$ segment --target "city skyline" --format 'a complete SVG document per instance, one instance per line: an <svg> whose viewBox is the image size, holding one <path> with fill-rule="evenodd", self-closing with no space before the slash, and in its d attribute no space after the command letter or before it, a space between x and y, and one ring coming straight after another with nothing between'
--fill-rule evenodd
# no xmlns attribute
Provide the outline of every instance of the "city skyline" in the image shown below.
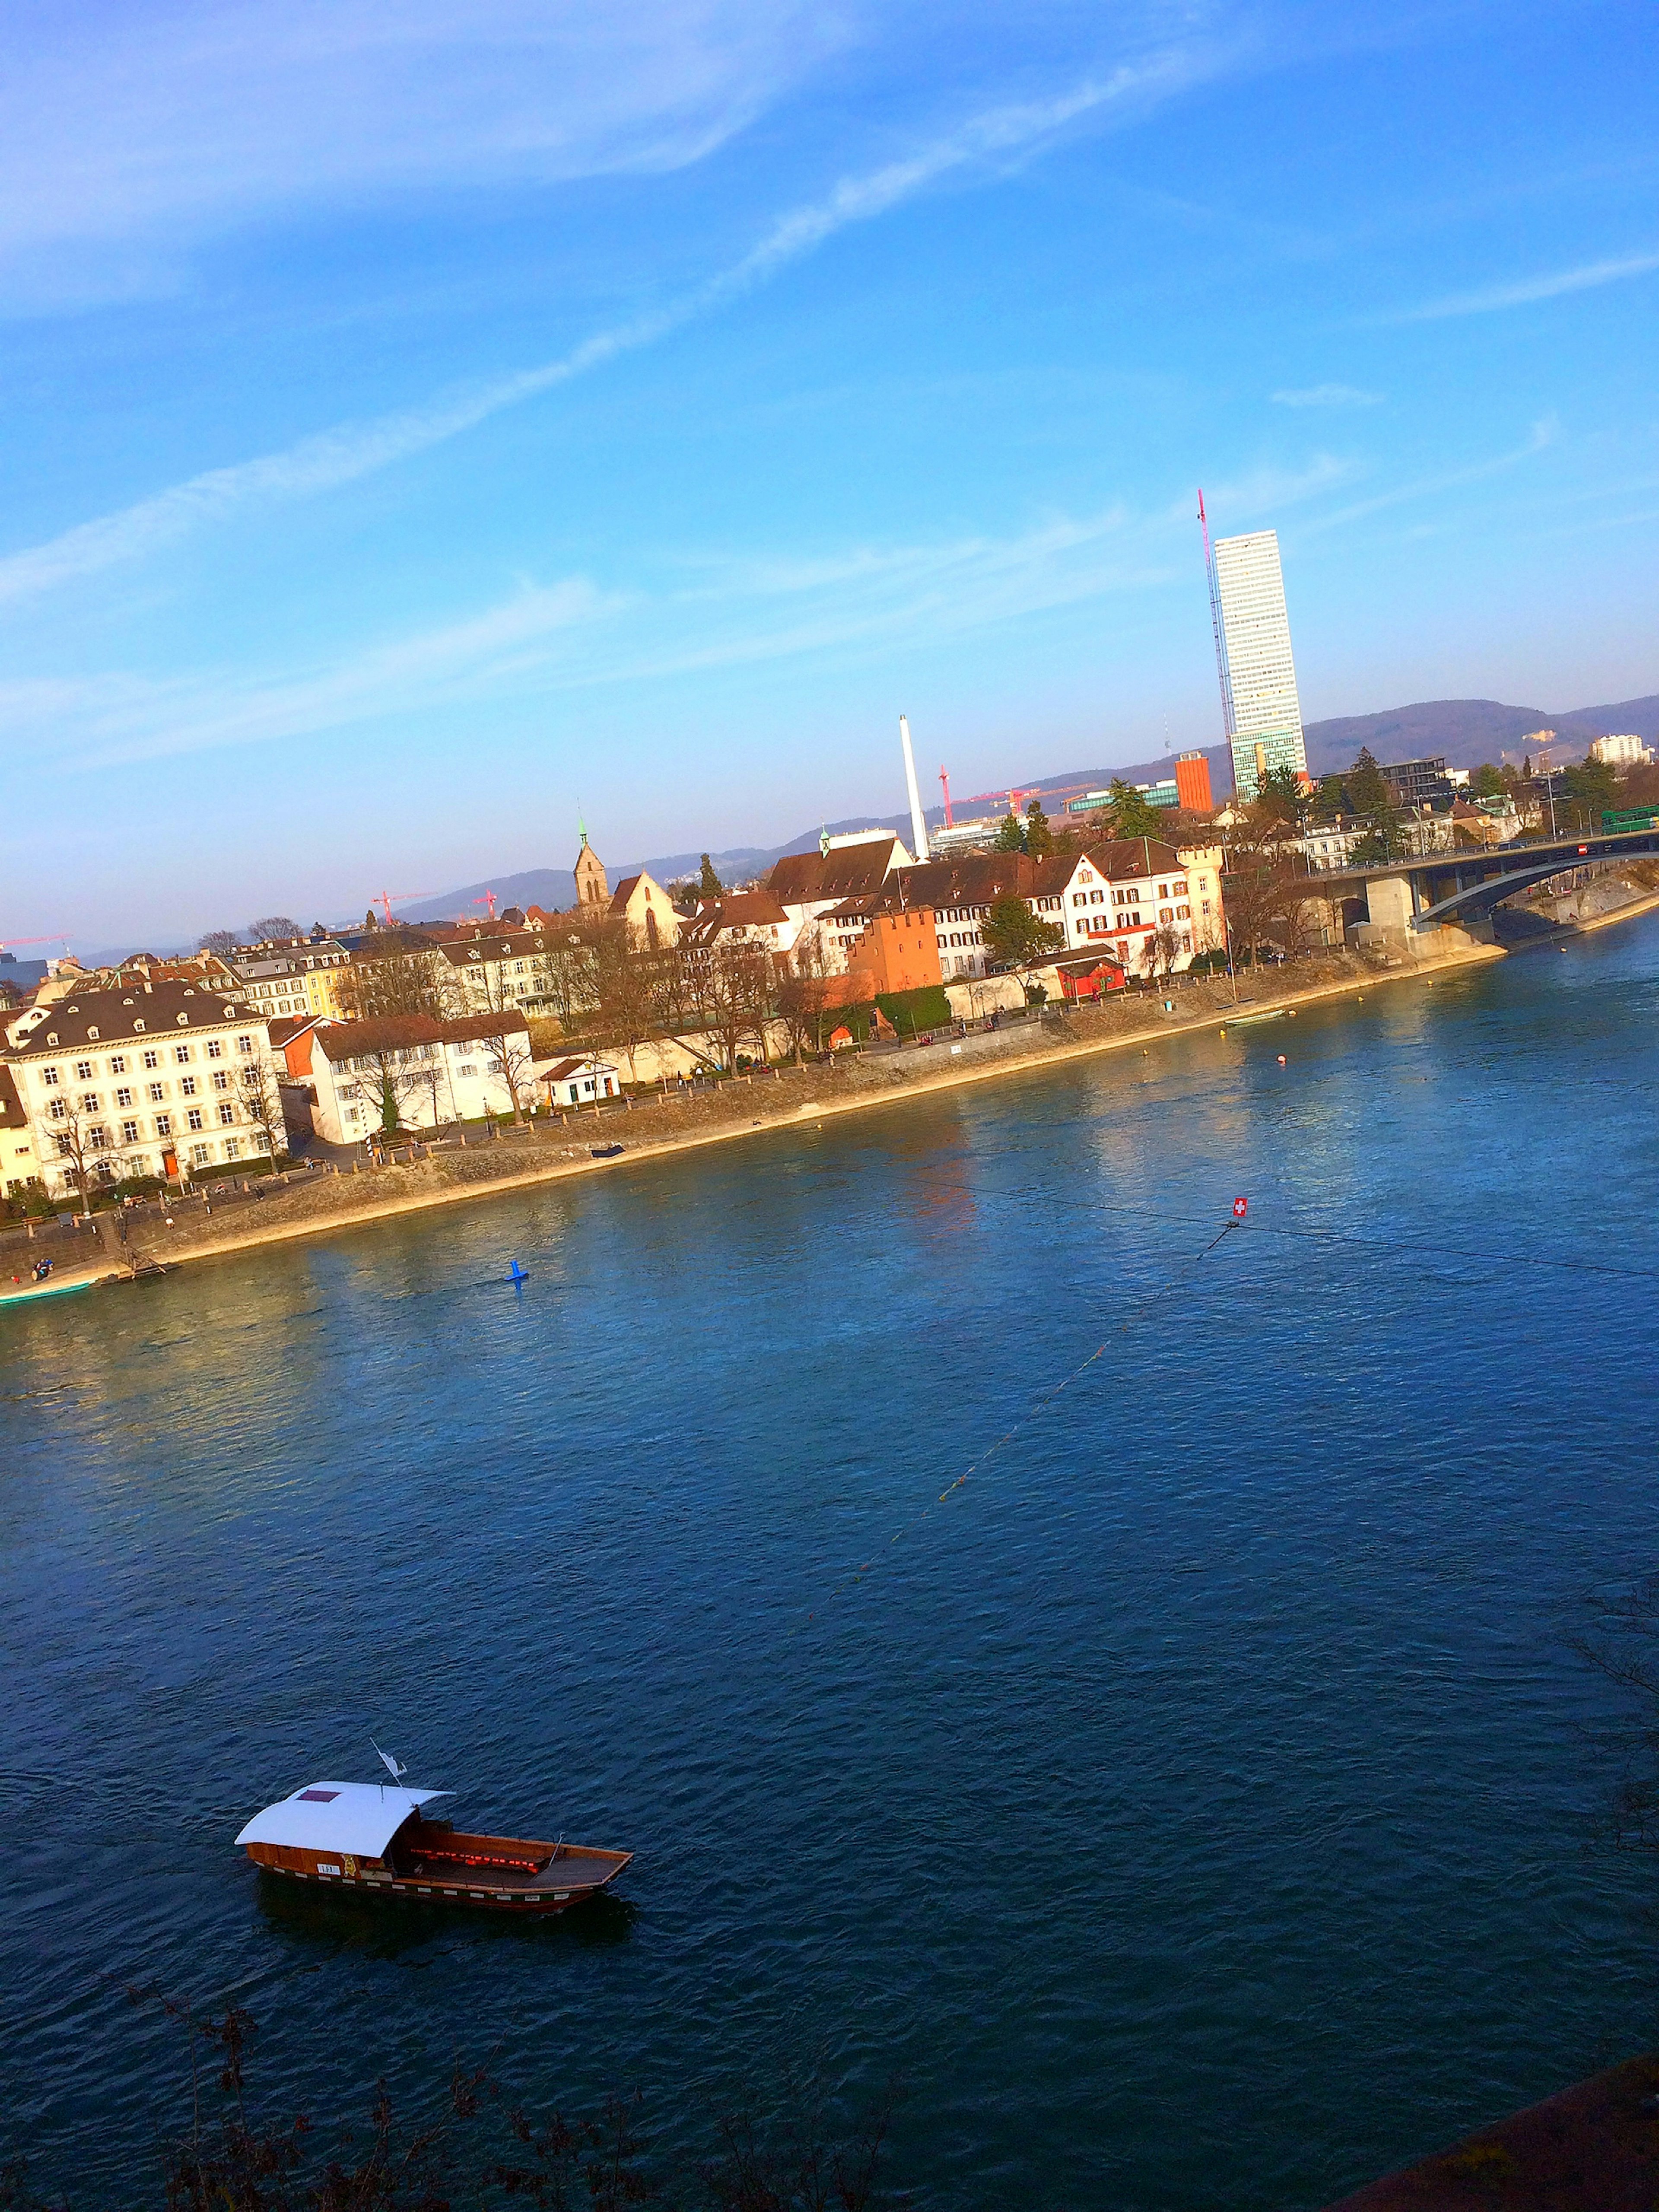
<svg viewBox="0 0 1659 2212"><path fill-rule="evenodd" d="M86 24L31 23L1 140L16 169L0 248L9 343L7 532L0 549L0 720L9 764L4 930L171 940L244 908L335 908L348 882L459 884L561 855L574 795L638 853L781 840L886 791L894 718L908 712L925 787L941 758L963 792L1070 755L1110 767L1221 738L1193 487L1204 483L1218 536L1276 529L1291 566L1303 708L1315 720L1415 697L1613 699L1650 692L1653 93L1633 13L1480 6L1405 27L1376 12L1334 33L1310 10L1144 9L1086 24L1067 9L805 13L660 6L631 24L507 0L389 30L356 6L261 25L183 0L159 40L106 8L94 66Z"/></svg>

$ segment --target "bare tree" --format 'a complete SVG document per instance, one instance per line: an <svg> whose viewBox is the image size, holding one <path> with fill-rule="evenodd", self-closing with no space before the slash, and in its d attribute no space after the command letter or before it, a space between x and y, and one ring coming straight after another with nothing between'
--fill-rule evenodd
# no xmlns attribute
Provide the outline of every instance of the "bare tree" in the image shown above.
<svg viewBox="0 0 1659 2212"><path fill-rule="evenodd" d="M370 1038L349 1060L340 1064L341 1072L360 1088L372 1106L381 1139L392 1139L403 1131L404 1108L426 1088L430 1067L441 1056L437 1045L417 1038L401 1042L393 1037L371 1035Z"/></svg>
<svg viewBox="0 0 1659 2212"><path fill-rule="evenodd" d="M501 963L483 959L468 977L473 993L485 1002L473 1015L492 1070L506 1087L515 1126L525 1121L525 1099L529 1096L533 1105L533 1076L526 1019L518 1001L510 994Z"/></svg>
<svg viewBox="0 0 1659 2212"><path fill-rule="evenodd" d="M286 1130L278 1083L270 1062L261 1054L242 1065L238 1091L244 1111L264 1139L264 1149L273 1164L279 1152L287 1152Z"/></svg>
<svg viewBox="0 0 1659 2212"><path fill-rule="evenodd" d="M603 948L616 941L626 941L626 925L609 915L560 917L557 927L546 931L543 954L549 997L552 1001L562 1033L568 1036L582 1031L597 1009L599 999L599 977Z"/></svg>
<svg viewBox="0 0 1659 2212"><path fill-rule="evenodd" d="M300 938L303 933L300 925L291 916L279 915L266 916L252 921L248 926L249 936L255 944L291 940Z"/></svg>
<svg viewBox="0 0 1659 2212"><path fill-rule="evenodd" d="M1155 981L1159 974L1170 975L1183 948L1182 933L1173 924L1164 924L1154 930L1146 942L1149 973Z"/></svg>
<svg viewBox="0 0 1659 2212"><path fill-rule="evenodd" d="M79 1197L82 1213L90 1218L94 1194L119 1180L129 1162L127 1153L112 1142L108 1124L99 1110L77 1105L73 1097L58 1097L52 1102L58 1112L49 1109L47 1125L57 1160L65 1169Z"/></svg>
<svg viewBox="0 0 1659 2212"><path fill-rule="evenodd" d="M771 1006L770 963L762 947L739 940L713 946L687 973L690 991L690 1017L714 1046L714 1063L727 1073L735 1072L738 1057L745 1041L757 1041L763 1057L766 1020ZM684 1040L694 1053L700 1048L689 1039Z"/></svg>
<svg viewBox="0 0 1659 2212"><path fill-rule="evenodd" d="M240 941L236 932L225 930L216 930L203 934L198 942L198 949L223 957L234 951Z"/></svg>
<svg viewBox="0 0 1659 2212"><path fill-rule="evenodd" d="M815 928L802 933L791 952L774 964L773 1003L785 1026L791 1050L798 1065L802 1062L805 1043L810 1035L816 1051L823 1050L823 1019L828 1006L829 988L821 940Z"/></svg>
<svg viewBox="0 0 1659 2212"><path fill-rule="evenodd" d="M1303 933L1301 911L1307 899L1308 879L1297 872L1288 840L1291 832L1283 820L1253 809L1228 845L1222 893L1235 948L1252 954L1265 943L1278 948L1299 946Z"/></svg>
<svg viewBox="0 0 1659 2212"><path fill-rule="evenodd" d="M637 1081L635 1054L644 1044L659 1040L672 1025L683 998L682 961L675 947L629 945L621 933L613 932L599 939L594 947L593 980L601 1033L627 1053L630 1081Z"/></svg>
<svg viewBox="0 0 1659 2212"><path fill-rule="evenodd" d="M526 1117L526 1103L533 1110L533 1060L523 1016L515 1012L510 1017L492 1017L495 1024L483 1040L489 1066L507 1088L515 1125L521 1125Z"/></svg>
<svg viewBox="0 0 1659 2212"><path fill-rule="evenodd" d="M337 972L339 1001L347 1019L362 1020L416 1017L441 1021L449 1012L448 996L441 970L441 957L431 945L423 944L356 958Z"/></svg>

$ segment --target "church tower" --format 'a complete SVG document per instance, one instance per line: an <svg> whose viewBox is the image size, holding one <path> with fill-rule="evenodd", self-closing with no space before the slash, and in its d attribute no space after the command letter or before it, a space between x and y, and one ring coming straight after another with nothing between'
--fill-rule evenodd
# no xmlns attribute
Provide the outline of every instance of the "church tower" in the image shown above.
<svg viewBox="0 0 1659 2212"><path fill-rule="evenodd" d="M611 891L604 866L589 845L585 823L579 823L581 845L573 869L576 890L578 908L583 910L601 910L608 907Z"/></svg>

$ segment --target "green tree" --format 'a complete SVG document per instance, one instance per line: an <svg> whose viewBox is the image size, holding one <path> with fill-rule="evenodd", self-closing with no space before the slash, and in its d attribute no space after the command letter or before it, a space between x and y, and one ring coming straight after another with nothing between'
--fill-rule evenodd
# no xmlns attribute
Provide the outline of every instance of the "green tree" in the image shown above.
<svg viewBox="0 0 1659 2212"><path fill-rule="evenodd" d="M1346 803L1344 780L1339 773L1322 777L1315 790L1310 810L1316 819L1329 822L1345 811Z"/></svg>
<svg viewBox="0 0 1659 2212"><path fill-rule="evenodd" d="M1374 815L1389 806L1389 790L1377 763L1368 748L1363 748L1345 780L1345 784L1350 811L1360 816Z"/></svg>
<svg viewBox="0 0 1659 2212"><path fill-rule="evenodd" d="M1048 857L1054 850L1054 836L1049 821L1038 799L1034 797L1028 804L1024 848L1031 859L1039 860Z"/></svg>
<svg viewBox="0 0 1659 2212"><path fill-rule="evenodd" d="M1000 824L994 849L1004 852L1023 852L1025 848L1024 830L1018 817L1011 808Z"/></svg>
<svg viewBox="0 0 1659 2212"><path fill-rule="evenodd" d="M705 852L701 856L701 872L697 890L699 897L708 900L718 900L725 896L725 888L713 866L710 855Z"/></svg>
<svg viewBox="0 0 1659 2212"><path fill-rule="evenodd" d="M1492 798L1501 797L1507 787L1498 768L1489 763L1482 763L1473 771L1469 787L1472 796Z"/></svg>
<svg viewBox="0 0 1659 2212"><path fill-rule="evenodd" d="M1370 825L1352 848L1351 858L1354 864L1362 866L1389 862L1406 854L1408 842L1404 830L1389 811L1385 808L1373 817Z"/></svg>
<svg viewBox="0 0 1659 2212"><path fill-rule="evenodd" d="M1063 949L1065 939L1064 927L1042 920L1022 896L1008 893L993 902L981 926L984 943L994 961L1018 973L1024 973L1041 960Z"/></svg>
<svg viewBox="0 0 1659 2212"><path fill-rule="evenodd" d="M1143 793L1119 778L1113 778L1109 787L1110 796L1109 811L1114 835L1121 838L1162 835L1166 826L1162 811L1150 805Z"/></svg>
<svg viewBox="0 0 1659 2212"><path fill-rule="evenodd" d="M1266 817L1278 819L1297 829L1309 808L1309 799L1294 770L1287 766L1270 769L1259 784L1255 804Z"/></svg>
<svg viewBox="0 0 1659 2212"><path fill-rule="evenodd" d="M1618 782L1613 769L1605 763L1588 757L1581 766L1566 769L1562 780L1564 793L1585 822L1598 824L1601 811L1615 806L1618 799Z"/></svg>

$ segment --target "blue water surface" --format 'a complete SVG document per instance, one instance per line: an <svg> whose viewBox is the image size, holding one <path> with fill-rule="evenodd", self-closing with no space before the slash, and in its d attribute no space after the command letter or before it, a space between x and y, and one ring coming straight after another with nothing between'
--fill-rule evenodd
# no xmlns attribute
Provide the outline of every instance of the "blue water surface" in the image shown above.
<svg viewBox="0 0 1659 2212"><path fill-rule="evenodd" d="M1316 2208L1361 2180L1654 2040L1653 1868L1596 1844L1617 1696L1571 1651L1587 1596L1659 1565L1650 1430L1659 1360L1659 920L1442 980L647 1166L195 1267L157 1283L0 1316L5 1851L0 1857L0 2108L12 2146L85 2206L134 2204L185 2094L179 2033L125 1984L254 2013L256 2089L270 2112L361 2114L377 2075L416 2112L459 2058L489 2063L532 2103L578 2108L632 2088L671 2142L813 2062L858 2094L903 2077L891 2173L925 2207ZM356 1907L259 1881L230 1842L249 1813L309 1778L373 1778L372 1734L455 1798L463 1823L633 1849L619 1903L537 1930ZM1249 1218L1202 1259L1243 1194Z"/></svg>

